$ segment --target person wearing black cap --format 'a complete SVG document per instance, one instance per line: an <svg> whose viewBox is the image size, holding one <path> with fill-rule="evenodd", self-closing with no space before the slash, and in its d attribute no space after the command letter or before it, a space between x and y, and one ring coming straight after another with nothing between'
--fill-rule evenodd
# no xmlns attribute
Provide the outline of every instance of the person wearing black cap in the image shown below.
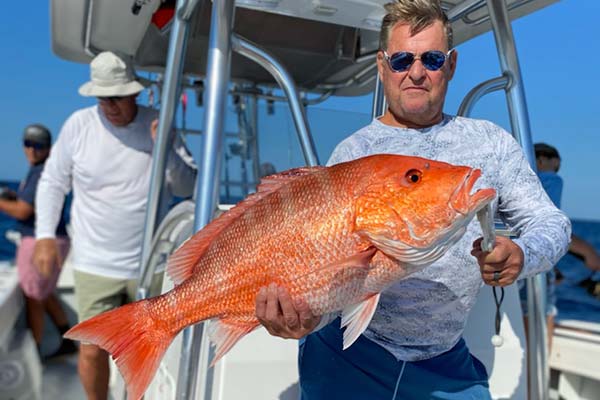
<svg viewBox="0 0 600 400"><path fill-rule="evenodd" d="M60 265L53 265L51 273L47 276L41 275L33 262L33 255L35 243L34 229L35 225L35 214L34 209L37 186L46 160L50 154L51 142L51 135L49 130L41 124L32 124L25 128L23 136L24 152L29 163L30 168L26 177L21 183L17 192L12 195L6 195L0 199L0 210L19 221L17 227L21 235L21 241L17 250L16 261L20 285L25 295L28 325L39 348L41 344L44 327L44 314L47 312L61 334L69 329L67 317L57 297L54 292L60 271ZM64 219L61 219L56 231L58 246L63 261L69 249L69 241L65 227ZM75 352L77 349L73 341L64 338L59 348L45 359L59 355Z"/></svg>
<svg viewBox="0 0 600 400"><path fill-rule="evenodd" d="M555 147L545 143L541 142L534 144L534 150L536 158L536 162L537 174L544 189L551 201L559 208L561 207L561 202L563 187L563 179L558 174L561 164L561 158L559 152ZM556 267L546 272L546 307L547 339L549 351L552 349L552 342L554 330L554 319L557 314L556 301L555 286L558 281L557 277L560 272ZM568 252L581 259L588 268L593 271L600 271L600 256L592 245L577 235L571 233L571 241L569 245ZM528 324L527 295L526 286L524 281L519 281L519 290L521 305L523 311L525 332L527 333Z"/></svg>

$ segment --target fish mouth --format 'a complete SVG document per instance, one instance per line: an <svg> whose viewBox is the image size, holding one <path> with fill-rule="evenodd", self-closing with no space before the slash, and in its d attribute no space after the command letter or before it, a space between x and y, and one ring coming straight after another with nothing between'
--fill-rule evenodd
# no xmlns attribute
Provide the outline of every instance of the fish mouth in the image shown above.
<svg viewBox="0 0 600 400"><path fill-rule="evenodd" d="M450 199L450 205L453 210L463 215L474 214L492 201L496 196L496 191L491 188L480 189L471 195L471 192L475 183L481 176L481 170L477 169L471 169L466 175L461 185L456 190Z"/></svg>

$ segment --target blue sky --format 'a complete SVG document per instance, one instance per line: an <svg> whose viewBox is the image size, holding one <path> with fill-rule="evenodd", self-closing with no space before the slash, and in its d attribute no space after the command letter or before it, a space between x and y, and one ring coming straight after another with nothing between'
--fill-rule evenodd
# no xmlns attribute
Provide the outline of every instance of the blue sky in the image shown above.
<svg viewBox="0 0 600 400"><path fill-rule="evenodd" d="M526 93L534 141L544 141L558 147L563 159L561 174L564 179L563 208L571 218L600 220L600 181L596 162L600 157L600 117L598 95L600 91L600 23L600 0L565 0L516 21L513 25ZM2 133L0 137L0 180L19 180L26 174L27 166L21 150L21 133L24 126L34 122L44 123L55 135L69 114L76 109L93 104L95 100L79 97L76 89L89 78L87 66L62 60L52 54L50 40L48 7L24 7L18 2L8 2L5 6L6 17L0 27L3 56L0 68L2 87ZM336 143L370 120L371 96L357 98L333 98L315 108L309 108L308 113L321 159L325 161ZM457 72L451 84L446 104L446 112L455 113L463 97L475 85L500 73L492 34L488 33L458 47L459 61ZM282 169L302 163L292 122L284 105L278 105L274 116L267 116L263 103L260 114L260 125L266 132L261 142L261 157ZM473 116L492 120L509 130L504 94L497 93L484 98L475 108ZM200 110L189 109L188 126L199 127L203 121ZM189 144L194 155L200 152L200 138L191 138Z"/></svg>

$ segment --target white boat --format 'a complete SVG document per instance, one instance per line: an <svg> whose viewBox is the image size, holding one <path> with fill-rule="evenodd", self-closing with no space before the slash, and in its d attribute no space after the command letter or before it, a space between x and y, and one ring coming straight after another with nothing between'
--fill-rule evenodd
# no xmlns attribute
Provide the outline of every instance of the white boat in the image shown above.
<svg viewBox="0 0 600 400"><path fill-rule="evenodd" d="M144 297L147 278L185 238L212 219L214 184L223 163L218 148L224 136L224 102L229 92L245 105L239 108L240 128L237 138L245 149L247 172L240 171L238 181L228 177L222 185L248 192L259 178L256 107L259 101L285 101L289 104L306 165L318 164L318 160L305 109L331 96L356 96L374 92L373 116L382 111L385 100L377 83L374 59L378 48L378 33L385 0L238 0L235 9L233 0L196 1L122 0L51 0L52 46L56 55L67 60L86 63L101 50L119 51L132 57L139 71L160 72L161 113L146 224L150 233L157 224L158 190L162 181L167 131L173 120L181 86L205 95L205 122L201 131L183 130L188 134L200 133L206 136L196 202L184 202L171 211L153 236L147 233L144 241L140 295ZM485 287L469 319L465 336L471 350L485 364L490 376L491 391L495 399L527 399L527 360L529 356L531 386L530 399L549 399L548 365L552 367L555 378L551 394L566 399L600 399L599 374L589 356L600 352L600 325L570 322L556 328L553 354L549 362L545 359L543 318L539 318L539 301L532 301L532 336L529 353L525 344L521 312L515 287L509 287L502 308L502 347L493 347L490 340L494 332L495 307L490 288ZM200 325L179 335L168 351L146 395L145 399L297 399L296 342L273 338L260 329L246 337L212 369L206 367L210 352ZM495 90L506 90L514 134L525 148L531 148L528 119L510 21L549 5L557 0L454 0L442 2L452 20L455 44L459 45L482 33L493 30L497 41L502 74L474 88L462 104L460 113L467 115L480 97ZM7 289L0 311L14 316L20 308L15 278L1 276ZM123 384L113 367L110 391L115 399L124 398ZM39 361L29 357L27 362L34 384L39 374ZM3 323L0 338L12 331L13 324ZM69 274L63 273L61 286L69 290ZM271 94L279 84L285 96ZM539 284L532 279L530 286L535 290ZM170 289L166 279L163 291Z"/></svg>

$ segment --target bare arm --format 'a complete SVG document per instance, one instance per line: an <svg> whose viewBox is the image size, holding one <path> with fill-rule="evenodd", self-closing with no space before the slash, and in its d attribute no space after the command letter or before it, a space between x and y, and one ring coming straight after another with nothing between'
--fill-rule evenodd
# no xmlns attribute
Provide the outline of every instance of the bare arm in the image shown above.
<svg viewBox="0 0 600 400"><path fill-rule="evenodd" d="M172 146L168 154L166 169L166 183L170 189L173 195L181 197L188 197L192 195L196 179L197 168L191 155L187 149L183 140L178 134L174 134L175 136L172 142ZM154 142L157 136L158 122L156 118L151 125L151 136Z"/></svg>
<svg viewBox="0 0 600 400"><path fill-rule="evenodd" d="M25 220L29 218L34 213L34 209L32 205L20 199L14 200L10 200L0 199L0 210L6 214L18 220Z"/></svg>
<svg viewBox="0 0 600 400"><path fill-rule="evenodd" d="M600 271L600 256L592 245L583 239L573 234L572 234L571 238L571 242L569 248L569 252L581 257L588 268L595 271Z"/></svg>

